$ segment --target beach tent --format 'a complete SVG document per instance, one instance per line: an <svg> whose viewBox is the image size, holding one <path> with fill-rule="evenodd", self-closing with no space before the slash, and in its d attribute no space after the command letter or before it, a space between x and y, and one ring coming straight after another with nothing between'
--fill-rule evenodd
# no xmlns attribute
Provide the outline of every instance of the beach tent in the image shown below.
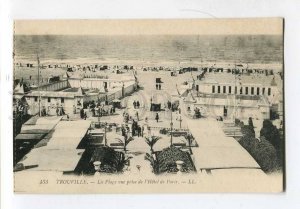
<svg viewBox="0 0 300 209"><path fill-rule="evenodd" d="M121 100L117 99L114 99L112 102L113 107L116 108L121 108Z"/></svg>

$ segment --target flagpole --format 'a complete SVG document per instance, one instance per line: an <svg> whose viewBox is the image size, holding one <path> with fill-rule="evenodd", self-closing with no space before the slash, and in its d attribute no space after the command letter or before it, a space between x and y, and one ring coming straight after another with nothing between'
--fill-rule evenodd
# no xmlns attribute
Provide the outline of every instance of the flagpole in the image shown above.
<svg viewBox="0 0 300 209"><path fill-rule="evenodd" d="M40 63L38 53L37 55L37 60L38 64L37 68L38 72L38 91L39 97L38 95L39 99L38 97L39 107L39 116L41 116L41 105L40 107L41 103L40 86L40 74L39 67Z"/></svg>
<svg viewBox="0 0 300 209"><path fill-rule="evenodd" d="M234 127L236 124L235 125L236 117L236 112L237 110L236 107L237 109L236 104L237 106L236 100L236 96L238 95L236 95L238 92L238 88L236 93L235 91L234 101L235 105L234 103ZM237 71L236 66L236 60L235 63L235 87L236 85L236 69ZM236 134L236 131L234 128L234 138ZM240 88L242 88L241 86Z"/></svg>

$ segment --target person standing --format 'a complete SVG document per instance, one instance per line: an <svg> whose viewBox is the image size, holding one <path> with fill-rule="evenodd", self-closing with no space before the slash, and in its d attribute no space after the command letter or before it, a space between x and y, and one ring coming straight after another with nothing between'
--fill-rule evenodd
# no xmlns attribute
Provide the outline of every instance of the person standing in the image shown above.
<svg viewBox="0 0 300 209"><path fill-rule="evenodd" d="M171 102L169 100L167 103L168 109L171 109Z"/></svg>
<svg viewBox="0 0 300 209"><path fill-rule="evenodd" d="M136 103L135 99L133 103L134 109L136 109Z"/></svg>
<svg viewBox="0 0 300 209"><path fill-rule="evenodd" d="M82 120L84 117L84 109L82 109L84 108L80 109L80 116Z"/></svg>
<svg viewBox="0 0 300 209"><path fill-rule="evenodd" d="M138 136L139 137L141 137L141 126L139 124L137 128Z"/></svg>
<svg viewBox="0 0 300 209"><path fill-rule="evenodd" d="M59 115L59 109L57 105L56 109L56 113L58 117Z"/></svg>
<svg viewBox="0 0 300 209"><path fill-rule="evenodd" d="M139 109L140 105L139 101L138 100L136 104L138 109Z"/></svg>
<svg viewBox="0 0 300 209"><path fill-rule="evenodd" d="M92 115L94 118L95 116L95 108L93 108L91 109Z"/></svg>
<svg viewBox="0 0 300 209"><path fill-rule="evenodd" d="M148 136L151 136L151 127L149 125L147 128L148 132Z"/></svg>
<svg viewBox="0 0 300 209"><path fill-rule="evenodd" d="M142 126L141 129L141 136L144 137L144 126Z"/></svg>
<svg viewBox="0 0 300 209"><path fill-rule="evenodd" d="M130 129L128 125L126 125L126 138L130 136Z"/></svg>
<svg viewBox="0 0 300 209"><path fill-rule="evenodd" d="M135 121L133 120L131 129L132 135L133 136L135 136Z"/></svg>
<svg viewBox="0 0 300 209"><path fill-rule="evenodd" d="M159 119L159 115L160 114L156 113L155 119L157 122L158 124Z"/></svg>
<svg viewBox="0 0 300 209"><path fill-rule="evenodd" d="M125 136L126 131L123 125L121 129L122 135L123 136Z"/></svg>

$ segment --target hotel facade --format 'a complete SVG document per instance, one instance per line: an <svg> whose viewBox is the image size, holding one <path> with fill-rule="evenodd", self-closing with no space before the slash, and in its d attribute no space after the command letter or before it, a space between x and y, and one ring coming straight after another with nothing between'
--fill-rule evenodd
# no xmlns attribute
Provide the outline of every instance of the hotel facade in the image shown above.
<svg viewBox="0 0 300 209"><path fill-rule="evenodd" d="M184 100L187 112L198 107L203 115L216 117L231 118L246 119L250 117L257 119L270 119L270 111L273 110L280 112L281 102L282 101L280 92L274 77L268 76L266 79L261 76L253 76L245 75L240 77L233 75L223 75L218 74L214 75L209 75L202 80L196 80L194 83L194 90L190 92Z"/></svg>

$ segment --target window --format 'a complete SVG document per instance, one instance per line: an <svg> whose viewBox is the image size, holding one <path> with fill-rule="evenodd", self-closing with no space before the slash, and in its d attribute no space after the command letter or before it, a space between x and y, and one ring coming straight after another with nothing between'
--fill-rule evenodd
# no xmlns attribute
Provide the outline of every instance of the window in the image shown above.
<svg viewBox="0 0 300 209"><path fill-rule="evenodd" d="M237 87L235 87L235 94L237 94Z"/></svg>
<svg viewBox="0 0 300 209"><path fill-rule="evenodd" d="M218 93L220 93L220 86L218 86Z"/></svg>
<svg viewBox="0 0 300 209"><path fill-rule="evenodd" d="M265 93L265 88L263 86L262 91L263 96Z"/></svg>
<svg viewBox="0 0 300 209"><path fill-rule="evenodd" d="M215 93L215 86L213 84L212 89L212 93Z"/></svg>
<svg viewBox="0 0 300 209"><path fill-rule="evenodd" d="M64 98L61 98L61 103L64 103Z"/></svg>
<svg viewBox="0 0 300 209"><path fill-rule="evenodd" d="M260 93L260 89L261 88L257 87L257 95L261 94Z"/></svg>
<svg viewBox="0 0 300 209"><path fill-rule="evenodd" d="M255 94L254 93L254 87L251 87L251 95Z"/></svg>
<svg viewBox="0 0 300 209"><path fill-rule="evenodd" d="M248 87L245 87L245 94L248 95Z"/></svg>
<svg viewBox="0 0 300 209"><path fill-rule="evenodd" d="M243 94L243 89L244 88L240 87L240 94Z"/></svg>
<svg viewBox="0 0 300 209"><path fill-rule="evenodd" d="M34 97L34 101L37 102L38 101L38 97Z"/></svg>
<svg viewBox="0 0 300 209"><path fill-rule="evenodd" d="M51 101L51 98L49 96L48 98L48 103L52 102Z"/></svg>
<svg viewBox="0 0 300 209"><path fill-rule="evenodd" d="M226 86L223 86L223 93L226 93Z"/></svg>
<svg viewBox="0 0 300 209"><path fill-rule="evenodd" d="M230 95L231 93L231 86L230 85L228 90Z"/></svg>
<svg viewBox="0 0 300 209"><path fill-rule="evenodd" d="M268 88L268 94L270 97L271 93L271 88Z"/></svg>

